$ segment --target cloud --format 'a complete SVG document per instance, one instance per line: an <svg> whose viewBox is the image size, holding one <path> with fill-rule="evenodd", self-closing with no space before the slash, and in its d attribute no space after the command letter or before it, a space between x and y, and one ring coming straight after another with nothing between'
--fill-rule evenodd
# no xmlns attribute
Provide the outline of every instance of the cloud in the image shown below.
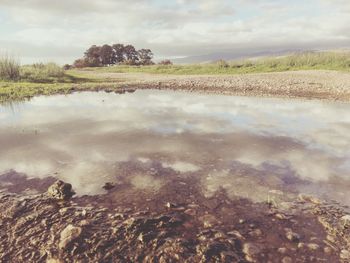
<svg viewBox="0 0 350 263"><path fill-rule="evenodd" d="M0 48L9 49L22 56L33 59L27 51L33 49L36 58L69 60L81 56L86 48L93 44L113 43L118 42L131 43L138 47L150 47L158 57L198 55L221 51L236 52L247 50L302 48L322 48L348 46L350 41L349 25L350 21L348 1L337 0L305 1L248 0L222 1L206 0L175 0L164 2L156 0L117 1L111 0L94 1L90 0L67 0L55 1L33 0L0 0L0 20L6 21L0 28L5 33L0 35ZM40 49L44 55L36 54L36 47ZM66 55L60 53L59 49L66 50Z"/></svg>

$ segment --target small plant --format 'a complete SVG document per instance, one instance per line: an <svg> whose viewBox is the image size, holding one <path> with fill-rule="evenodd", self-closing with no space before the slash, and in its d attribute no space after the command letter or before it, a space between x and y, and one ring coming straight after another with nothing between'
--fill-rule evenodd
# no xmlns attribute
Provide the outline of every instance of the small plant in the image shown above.
<svg viewBox="0 0 350 263"><path fill-rule="evenodd" d="M0 79L5 80L18 80L20 77L20 62L15 59L6 55L1 57L0 58Z"/></svg>
<svg viewBox="0 0 350 263"><path fill-rule="evenodd" d="M216 64L218 67L218 68L222 69L230 67L229 66L229 65L225 60L221 59L217 61Z"/></svg>

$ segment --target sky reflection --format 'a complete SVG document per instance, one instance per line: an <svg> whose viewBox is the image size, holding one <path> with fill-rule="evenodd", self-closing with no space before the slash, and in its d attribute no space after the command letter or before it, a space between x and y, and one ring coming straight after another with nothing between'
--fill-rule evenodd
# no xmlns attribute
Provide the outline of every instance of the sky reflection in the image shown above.
<svg viewBox="0 0 350 263"><path fill-rule="evenodd" d="M232 195L251 196L252 183L256 185L256 197L275 188L285 191L296 191L301 190L326 196L350 204L350 198L340 194L347 189L334 182L335 178L340 178L346 184L350 182L350 108L350 104L290 100L253 98L196 94L167 91L152 91L148 90L123 95L102 93L77 93L66 96L37 97L21 104L8 106L0 106L0 175L12 170L37 178L52 176L60 178L72 183L79 194L100 194L105 192L101 186L108 181L116 182L120 172L118 164L131 161L144 164L156 161L163 165L146 169L172 170L177 176L201 175L204 192L209 195L222 186ZM144 190L148 185L153 192L160 188L167 178L152 178L152 173L142 176L139 171L130 170L127 179L133 187ZM261 182L259 174L269 174L274 179L289 176L300 179L290 189L288 181L275 185L268 180ZM238 175L239 168L232 169L232 165L238 163L242 167L251 167L242 175Z"/></svg>

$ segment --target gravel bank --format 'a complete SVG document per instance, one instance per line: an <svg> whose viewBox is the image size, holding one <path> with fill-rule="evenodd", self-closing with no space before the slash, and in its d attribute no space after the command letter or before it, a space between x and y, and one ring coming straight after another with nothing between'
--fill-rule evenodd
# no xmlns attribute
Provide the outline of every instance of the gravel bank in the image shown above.
<svg viewBox="0 0 350 263"><path fill-rule="evenodd" d="M301 71L235 75L161 75L137 73L108 73L90 72L89 74L95 77L111 81L116 80L119 86L134 88L145 88L168 89L194 91L201 91L219 94L253 96L295 98L318 99L350 101L350 73L331 71L323 71Z"/></svg>

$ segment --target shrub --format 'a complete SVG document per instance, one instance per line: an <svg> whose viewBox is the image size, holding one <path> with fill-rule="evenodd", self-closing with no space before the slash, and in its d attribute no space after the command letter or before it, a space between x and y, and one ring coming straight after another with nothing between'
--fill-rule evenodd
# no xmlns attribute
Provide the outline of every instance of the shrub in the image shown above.
<svg viewBox="0 0 350 263"><path fill-rule="evenodd" d="M168 59L164 60L163 60L158 63L160 65L173 65L172 61Z"/></svg>
<svg viewBox="0 0 350 263"><path fill-rule="evenodd" d="M45 64L41 63L37 63L32 65L24 66L21 69L21 79L22 79L33 82L53 82L58 80L64 77L64 71L61 67L54 63L49 63Z"/></svg>
<svg viewBox="0 0 350 263"><path fill-rule="evenodd" d="M221 60L216 61L216 65L221 69L224 68L228 68L229 66L229 65L225 60L219 59Z"/></svg>
<svg viewBox="0 0 350 263"><path fill-rule="evenodd" d="M20 77L20 63L15 59L11 57L7 56L4 56L0 57L0 79L5 80L18 80Z"/></svg>
<svg viewBox="0 0 350 263"><path fill-rule="evenodd" d="M68 64L65 64L63 67L64 70L68 70L72 68L72 65Z"/></svg>

